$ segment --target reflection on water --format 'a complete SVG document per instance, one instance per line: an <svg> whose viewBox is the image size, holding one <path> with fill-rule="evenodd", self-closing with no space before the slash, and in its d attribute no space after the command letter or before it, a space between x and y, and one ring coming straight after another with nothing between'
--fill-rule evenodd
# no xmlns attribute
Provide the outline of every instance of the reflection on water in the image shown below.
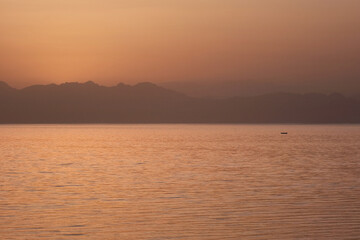
<svg viewBox="0 0 360 240"><path fill-rule="evenodd" d="M0 239L207 239L341 239L360 237L360 126L253 125L18 125L2 125L0 131ZM288 131L289 135L281 135L280 131Z"/></svg>

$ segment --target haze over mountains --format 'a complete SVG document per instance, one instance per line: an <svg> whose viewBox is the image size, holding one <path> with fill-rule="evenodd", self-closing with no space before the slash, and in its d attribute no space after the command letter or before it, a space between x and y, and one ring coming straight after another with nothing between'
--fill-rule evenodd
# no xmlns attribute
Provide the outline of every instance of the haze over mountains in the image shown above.
<svg viewBox="0 0 360 240"><path fill-rule="evenodd" d="M183 93L189 96L198 97L227 98L240 96L247 97L259 95L270 94L276 92L306 93L313 92L328 94L335 92L343 94L346 96L352 96L357 95L360 91L359 81L356 79L348 79L345 81L339 81L339 79L327 79L326 81L296 80L289 81L263 80L250 80L206 81L172 81L159 83L160 86Z"/></svg>
<svg viewBox="0 0 360 240"><path fill-rule="evenodd" d="M4 82L0 82L0 123L360 123L360 97L347 97L340 94L319 94L315 93L307 94L275 93L256 96L223 98L224 99L196 98L149 83L140 83L133 86L121 84L111 87L102 86L93 82L79 83L66 83L58 85L36 85L21 89L12 88Z"/></svg>

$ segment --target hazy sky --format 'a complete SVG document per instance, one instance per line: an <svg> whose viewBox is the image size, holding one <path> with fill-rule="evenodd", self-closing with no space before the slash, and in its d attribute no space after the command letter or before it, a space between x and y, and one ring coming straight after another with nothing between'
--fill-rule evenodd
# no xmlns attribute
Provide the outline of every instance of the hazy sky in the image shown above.
<svg viewBox="0 0 360 240"><path fill-rule="evenodd" d="M144 81L163 82L170 81L191 80L212 81L242 80L281 81L285 82L306 81L329 82L333 80L345 85L348 81L360 81L360 0L354 0L30 0L0 0L0 79L18 87L39 83L92 80L107 85L117 82L125 82L130 83Z"/></svg>

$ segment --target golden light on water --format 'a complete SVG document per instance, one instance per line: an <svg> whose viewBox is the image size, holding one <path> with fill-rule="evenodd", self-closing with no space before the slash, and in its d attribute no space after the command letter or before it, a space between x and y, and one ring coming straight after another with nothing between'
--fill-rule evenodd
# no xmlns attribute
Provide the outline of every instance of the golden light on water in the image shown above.
<svg viewBox="0 0 360 240"><path fill-rule="evenodd" d="M359 153L360 126L306 125L141 125L0 125L0 213L0 235L2 239L52 239L56 238L103 239L202 239L206 240L231 239L331 239L356 238L360 233L359 225L360 191L358 180L360 172L358 157ZM278 134L285 128L291 133L288 137Z"/></svg>

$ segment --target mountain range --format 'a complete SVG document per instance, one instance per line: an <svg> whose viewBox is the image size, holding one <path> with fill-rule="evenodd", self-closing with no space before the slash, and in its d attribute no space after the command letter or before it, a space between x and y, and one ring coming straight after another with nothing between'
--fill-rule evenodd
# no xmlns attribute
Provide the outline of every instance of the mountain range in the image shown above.
<svg viewBox="0 0 360 240"><path fill-rule="evenodd" d="M158 86L152 83L140 83L132 86L121 83L112 87L101 86L93 82L79 83L74 82L61 84L36 85L20 89L11 88L6 82L0 82L0 123L146 123L360 123L360 96L350 97L335 93L329 94L310 93L306 94L282 93L263 94L258 96L234 97L218 99L202 97L191 97L181 93Z"/></svg>
<svg viewBox="0 0 360 240"><path fill-rule="evenodd" d="M335 79L328 79L325 81L298 80L286 81L288 82L266 79L268 80L248 80L244 79L242 80L228 80L218 81L210 80L206 81L202 80L194 81L179 81L161 82L159 85L166 88L183 93L189 96L198 97L225 98L240 96L248 97L269 94L276 92L289 92L302 94L312 92L328 94L334 92L339 92L347 96L353 96L360 93L359 81L356 79L347 79L346 82Z"/></svg>

